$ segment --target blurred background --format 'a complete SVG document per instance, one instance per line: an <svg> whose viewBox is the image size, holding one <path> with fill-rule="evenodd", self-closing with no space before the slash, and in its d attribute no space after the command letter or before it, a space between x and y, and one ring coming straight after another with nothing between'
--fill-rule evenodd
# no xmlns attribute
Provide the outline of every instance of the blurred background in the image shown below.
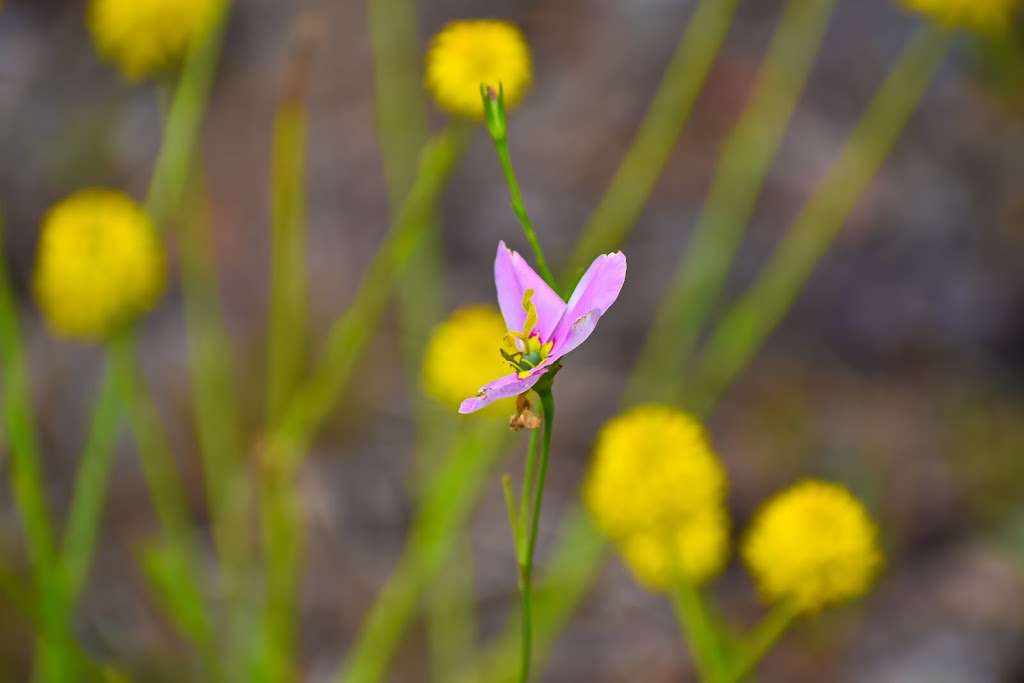
<svg viewBox="0 0 1024 683"><path fill-rule="evenodd" d="M796 626L761 667L763 681L1024 681L1024 100L1005 46L995 47L963 35L896 147L781 326L707 420L709 432L731 478L729 501L737 530L774 491L808 475L846 481L864 495L883 532L887 561L880 583L866 599ZM298 16L311 13L323 36L309 83L308 233L310 354L351 298L392 217L376 133L373 55L365 3L239 1L233 11L201 141L220 279L251 440L257 437L266 331L271 133ZM38 318L30 288L40 221L48 206L81 187L105 184L142 197L159 144L160 99L153 86L128 84L96 57L83 21L84 2L10 0L0 13L0 185L13 278L23 307L48 494L57 517L66 511L102 356L98 349L52 339ZM511 118L510 141L526 202L551 260L562 263L622 158L695 5L692 0L436 0L418 4L422 43L451 19L498 16L520 24L534 53L534 89ZM309 547L301 598L300 657L308 680L324 680L333 672L401 552L414 510L414 387L402 371L396 319L388 318L300 474ZM630 368L706 195L724 136L741 111L784 2L744 1L671 160L626 245L631 270L622 297L558 381L559 415L538 553L542 567L560 515L576 497L598 427L615 413ZM921 19L884 0L841 0L779 155L769 174L725 299L745 290L814 188ZM144 680L173 680L181 643L161 619L134 567L136 543L156 525L137 464L126 443L114 469L98 553L75 627L85 649L124 661ZM542 681L678 681L693 675L667 602L640 589L614 558L551 653ZM444 310L493 300L492 257L499 238L525 249L490 142L478 132L442 200ZM207 519L190 399L180 291L172 288L143 326L142 358L187 483L197 526ZM514 557L496 473L472 520L470 542L481 642L496 634L517 602ZM19 617L0 606L0 677L23 681L31 663L31 635ZM737 623L751 624L762 610L750 581L735 561L713 589ZM426 681L426 637L416 628L401 647L388 681ZM0 555L20 558L19 525L6 487L0 494ZM501 470L519 471L518 450L501 463Z"/></svg>

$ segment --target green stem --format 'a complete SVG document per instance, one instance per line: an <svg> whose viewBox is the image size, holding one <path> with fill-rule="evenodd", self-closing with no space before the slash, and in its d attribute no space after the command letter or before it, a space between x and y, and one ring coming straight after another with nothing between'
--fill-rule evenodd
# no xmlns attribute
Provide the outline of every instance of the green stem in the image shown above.
<svg viewBox="0 0 1024 683"><path fill-rule="evenodd" d="M213 678L220 678L215 646L213 625L207 612L200 583L202 573L193 539L188 503L169 442L160 418L137 365L134 335L128 332L119 340L115 339L112 346L117 378L123 389L133 435L136 442L144 478L155 509L165 545L150 555L150 576L163 579L158 583L168 613L175 617L178 627L184 635L197 645Z"/></svg>
<svg viewBox="0 0 1024 683"><path fill-rule="evenodd" d="M718 298L735 259L767 173L784 137L794 109L802 92L835 6L835 0L789 0L756 80L749 103L724 143L708 196L671 283L663 296L626 394L626 404L640 400L671 400L709 312Z"/></svg>
<svg viewBox="0 0 1024 683"><path fill-rule="evenodd" d="M716 329L698 363L697 395L688 396L688 403L701 410L717 399L747 365L756 351L789 309L863 193L882 165L918 105L951 43L953 35L950 30L929 24L918 31L889 75L814 195L805 206L755 283L726 315Z"/></svg>
<svg viewBox="0 0 1024 683"><path fill-rule="evenodd" d="M729 673L728 682L735 683L741 681L750 673L783 635L798 615L798 610L790 603L784 602L777 605L767 614L745 642L739 655L733 662Z"/></svg>
<svg viewBox="0 0 1024 683"><path fill-rule="evenodd" d="M493 139L510 195L512 209L521 225L526 238L532 249L540 274L544 280L554 291L558 291L558 284L548 264L527 212L518 181L510 159L507 137Z"/></svg>
<svg viewBox="0 0 1024 683"><path fill-rule="evenodd" d="M242 630L248 628L248 600L242 595L246 565L251 554L252 540L248 530L252 491L244 466L239 399L231 342L226 329L215 260L209 200L201 165L197 162L188 203L191 211L179 224L180 267L193 416L197 428L206 498L217 556L220 561L220 578L229 621L224 648L230 653L224 657L235 672L246 659L238 650L241 646Z"/></svg>
<svg viewBox="0 0 1024 683"><path fill-rule="evenodd" d="M36 423L31 404L31 390L24 345L16 306L8 275L3 222L0 215L0 377L2 381L0 401L3 411L3 424L10 453L10 474L15 506L24 528L42 627L37 644L37 675L44 677L66 676L67 630L60 602L63 593L56 566L54 535L41 472L42 462L36 435Z"/></svg>
<svg viewBox="0 0 1024 683"><path fill-rule="evenodd" d="M508 431L489 422L473 424L459 435L452 449L436 468L424 487L422 500L400 560L365 618L357 640L349 652L344 667L333 679L339 683L375 683L384 679L395 652L414 615L424 590L443 568L458 543L459 533L479 499L485 482L508 441Z"/></svg>
<svg viewBox="0 0 1024 683"><path fill-rule="evenodd" d="M299 386L274 432L297 445L288 451L299 458L305 451L301 446L322 423L347 384L373 332L383 317L396 278L404 269L431 223L430 218L467 141L467 129L454 125L432 139L424 148L416 180L397 215L392 227L370 265L354 300L347 310L332 326L321 357L304 383Z"/></svg>
<svg viewBox="0 0 1024 683"><path fill-rule="evenodd" d="M163 141L154 168L147 194L146 208L156 225L161 228L182 203L195 152L194 142L198 137L209 94L213 84L220 55L223 36L230 11L230 0L218 0L208 32L192 49L183 66L166 121Z"/></svg>
<svg viewBox="0 0 1024 683"><path fill-rule="evenodd" d="M551 438L555 414L555 406L549 379L536 391L540 397L544 415L544 435L536 486L533 496L531 519L525 559L520 565L521 619L521 642L519 683L526 683L529 679L532 657L532 588L533 564L547 474L549 465Z"/></svg>
<svg viewBox="0 0 1024 683"><path fill-rule="evenodd" d="M563 276L569 291L596 254L613 251L623 243L645 207L659 178L676 148L676 144L721 47L736 12L739 0L701 0L688 23L641 124L612 181L573 249Z"/></svg>
<svg viewBox="0 0 1024 683"><path fill-rule="evenodd" d="M699 589L685 580L680 582L673 594L673 606L681 628L685 635L701 679L706 683L720 683L725 681L726 669L718 639Z"/></svg>
<svg viewBox="0 0 1024 683"><path fill-rule="evenodd" d="M525 562L527 549L526 543L528 531L527 525L530 519L528 505L532 499L536 474L536 456L538 441L538 430L530 430L527 454L524 464L524 471L519 500L519 511L516 517L519 527L513 530L516 537L517 561L521 564Z"/></svg>
<svg viewBox="0 0 1024 683"><path fill-rule="evenodd" d="M270 421L276 420L297 383L301 370L305 321L305 169L307 137L307 117L304 103L288 100L281 105L276 115L274 131L271 196L271 290L269 323L267 416Z"/></svg>
<svg viewBox="0 0 1024 683"><path fill-rule="evenodd" d="M95 401L89 434L78 468L67 525L63 536L61 562L67 588L68 608L73 610L75 600L84 585L92 559L106 495L110 467L115 453L121 415L122 391L111 368L113 361L108 355L107 364L99 391Z"/></svg>
<svg viewBox="0 0 1024 683"><path fill-rule="evenodd" d="M263 485L261 507L267 577L265 615L267 630L264 668L267 680L285 682L295 680L297 675L294 667L298 606L298 590L304 562L305 542L302 521L302 508L297 489L296 472L287 464L296 460L290 457L281 457L284 453L271 451L269 461L264 463L266 481Z"/></svg>

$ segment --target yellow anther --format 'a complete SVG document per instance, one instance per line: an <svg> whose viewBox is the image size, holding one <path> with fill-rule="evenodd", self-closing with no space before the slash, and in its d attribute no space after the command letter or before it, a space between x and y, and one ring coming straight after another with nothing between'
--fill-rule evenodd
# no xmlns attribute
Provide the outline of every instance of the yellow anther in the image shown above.
<svg viewBox="0 0 1024 683"><path fill-rule="evenodd" d="M524 323L522 334L524 338L528 337L538 323L538 315L535 306L532 301L534 293L534 289L526 289L523 295L522 302L523 309L527 314Z"/></svg>

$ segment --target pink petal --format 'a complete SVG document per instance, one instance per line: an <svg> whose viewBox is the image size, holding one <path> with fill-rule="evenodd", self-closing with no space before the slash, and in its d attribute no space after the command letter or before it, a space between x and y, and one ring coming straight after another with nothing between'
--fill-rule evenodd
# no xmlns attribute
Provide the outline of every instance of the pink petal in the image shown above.
<svg viewBox="0 0 1024 683"><path fill-rule="evenodd" d="M598 309L594 309L573 321L566 335L560 344L554 348L548 360L554 361L559 359L572 351L584 342L589 337L596 327L601 314Z"/></svg>
<svg viewBox="0 0 1024 683"><path fill-rule="evenodd" d="M538 369L530 376L524 379L520 379L517 374L513 373L494 380L482 388L477 396L465 399L459 407L459 413L466 414L475 412L500 399L516 396L525 392L532 388L546 372L546 369Z"/></svg>
<svg viewBox="0 0 1024 683"><path fill-rule="evenodd" d="M509 330L521 330L526 317L522 304L523 294L528 289L534 290L533 300L538 316L537 328L543 341L550 339L566 308L565 303L516 251L509 250L503 241L498 245L494 268L497 294L500 309Z"/></svg>
<svg viewBox="0 0 1024 683"><path fill-rule="evenodd" d="M593 331L598 319L606 312L618 297L624 282L626 270L626 257L620 252L598 256L580 280L570 298L562 319L557 327L554 337L555 343L554 353L560 356L564 355L581 344ZM567 346L571 339L572 347Z"/></svg>

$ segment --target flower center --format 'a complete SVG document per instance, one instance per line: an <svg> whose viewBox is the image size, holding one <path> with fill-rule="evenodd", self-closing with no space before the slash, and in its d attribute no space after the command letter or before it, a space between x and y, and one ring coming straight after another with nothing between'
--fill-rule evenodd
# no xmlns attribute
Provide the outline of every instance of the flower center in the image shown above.
<svg viewBox="0 0 1024 683"><path fill-rule="evenodd" d="M554 341L542 342L539 331L536 330L538 319L536 308L532 301L534 290L528 289L523 294L522 305L526 315L522 331L510 331L505 334L500 352L502 356L510 365L520 378L525 378L550 355Z"/></svg>

